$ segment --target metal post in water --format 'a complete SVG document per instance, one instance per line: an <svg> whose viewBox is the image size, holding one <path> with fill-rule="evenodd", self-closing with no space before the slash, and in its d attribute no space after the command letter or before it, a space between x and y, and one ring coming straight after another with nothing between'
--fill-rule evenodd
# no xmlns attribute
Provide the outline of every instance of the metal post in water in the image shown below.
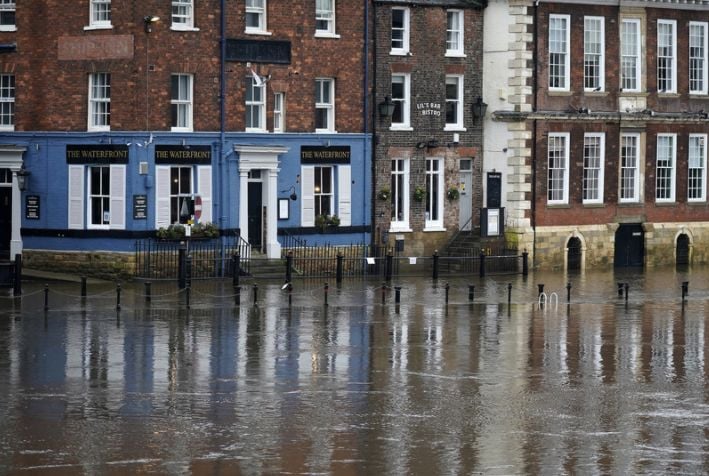
<svg viewBox="0 0 709 476"><path fill-rule="evenodd" d="M257 304L258 294L258 286L254 282L252 290L253 292L253 304L255 305Z"/></svg>
<svg viewBox="0 0 709 476"><path fill-rule="evenodd" d="M449 291L450 287L449 283L446 283L445 286L445 301L446 305L448 304L449 300Z"/></svg>
<svg viewBox="0 0 709 476"><path fill-rule="evenodd" d="M623 284L625 285L624 286L625 298L626 304L628 301L628 296L629 284L627 282Z"/></svg>
<svg viewBox="0 0 709 476"><path fill-rule="evenodd" d="M49 307L49 285L47 284L45 284L44 291L44 310L47 311L48 311Z"/></svg>
<svg viewBox="0 0 709 476"><path fill-rule="evenodd" d="M385 278L387 282L390 282L392 278L393 258L391 251L388 251L386 256L385 267Z"/></svg>
<svg viewBox="0 0 709 476"><path fill-rule="evenodd" d="M570 282L567 282L566 288L567 292L567 303L570 303L570 299L571 291L572 286Z"/></svg>
<svg viewBox="0 0 709 476"><path fill-rule="evenodd" d="M438 279L439 271L439 259L438 250L435 250L433 256L433 270L432 279L436 280Z"/></svg>
<svg viewBox="0 0 709 476"><path fill-rule="evenodd" d="M235 306L240 306L240 295L241 287L237 285L238 286L234 286L234 294Z"/></svg>
<svg viewBox="0 0 709 476"><path fill-rule="evenodd" d="M186 308L188 309L190 308L191 288L191 287L188 283L188 285L185 289Z"/></svg>
<svg viewBox="0 0 709 476"><path fill-rule="evenodd" d="M292 292L293 288L292 283L289 282L288 285L288 303L289 307L292 307Z"/></svg>
<svg viewBox="0 0 709 476"><path fill-rule="evenodd" d="M508 294L508 305L512 304L511 303L511 300L512 284L510 283L509 282L507 286Z"/></svg>
<svg viewBox="0 0 709 476"><path fill-rule="evenodd" d="M529 267L528 266L528 260L529 254L526 248L522 255L523 259L522 268L522 272L523 276L527 276Z"/></svg>
<svg viewBox="0 0 709 476"><path fill-rule="evenodd" d="M14 274L14 278L13 295L16 296L20 296L22 293L22 284L21 286L22 278L22 255L18 253L15 256Z"/></svg>
<svg viewBox="0 0 709 476"><path fill-rule="evenodd" d="M85 299L87 295L87 279L85 276L81 276L80 295L82 299Z"/></svg>
<svg viewBox="0 0 709 476"><path fill-rule="evenodd" d="M471 284L469 284L468 287L468 295L469 301L474 301L475 286Z"/></svg>
<svg viewBox="0 0 709 476"><path fill-rule="evenodd" d="M121 287L120 283L117 284L116 293L116 310L119 311L120 311L121 307Z"/></svg>
<svg viewBox="0 0 709 476"><path fill-rule="evenodd" d="M327 306L328 304L328 293L329 287L328 283L325 283L324 288L324 305Z"/></svg>
<svg viewBox="0 0 709 476"><path fill-rule="evenodd" d="M481 277L485 277L485 253L481 252L479 256L480 261L479 272L479 276Z"/></svg>
<svg viewBox="0 0 709 476"><path fill-rule="evenodd" d="M292 282L292 274L293 256L293 252L294 251L290 250L287 255L286 258L286 271L285 278L286 282Z"/></svg>
<svg viewBox="0 0 709 476"><path fill-rule="evenodd" d="M147 303L151 302L151 284L150 282L146 282L144 283L145 291L145 299Z"/></svg>
<svg viewBox="0 0 709 476"><path fill-rule="evenodd" d="M232 263L233 273L232 282L233 286L239 286L240 282L240 254L236 253L232 255Z"/></svg>
<svg viewBox="0 0 709 476"><path fill-rule="evenodd" d="M342 282L343 276L343 261L344 257L341 252L338 252L336 259L336 283L339 284Z"/></svg>
<svg viewBox="0 0 709 476"><path fill-rule="evenodd" d="M682 296L682 301L686 300L685 299L688 295L688 286L689 282L688 281L684 281L681 286Z"/></svg>
<svg viewBox="0 0 709 476"><path fill-rule="evenodd" d="M401 286L395 286L395 304L400 304L401 300Z"/></svg>
<svg viewBox="0 0 709 476"><path fill-rule="evenodd" d="M178 251L178 289L184 289L186 286L186 247L184 243L182 243Z"/></svg>
<svg viewBox="0 0 709 476"><path fill-rule="evenodd" d="M385 304L386 296L386 284L385 282L382 286L382 304Z"/></svg>
<svg viewBox="0 0 709 476"><path fill-rule="evenodd" d="M617 286L618 297L623 297L624 287L624 283L618 281Z"/></svg>
<svg viewBox="0 0 709 476"><path fill-rule="evenodd" d="M544 284L538 284L538 297L542 295L544 292Z"/></svg>

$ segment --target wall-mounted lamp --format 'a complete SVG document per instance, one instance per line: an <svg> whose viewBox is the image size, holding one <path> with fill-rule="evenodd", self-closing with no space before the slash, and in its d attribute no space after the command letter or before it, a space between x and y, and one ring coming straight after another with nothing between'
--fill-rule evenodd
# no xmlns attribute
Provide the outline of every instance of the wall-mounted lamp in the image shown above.
<svg viewBox="0 0 709 476"><path fill-rule="evenodd" d="M488 105L482 101L482 97L478 96L476 100L472 105L473 124L477 124L485 115L487 110Z"/></svg>
<svg viewBox="0 0 709 476"><path fill-rule="evenodd" d="M24 164L22 164L21 168L16 172L18 187L20 191L26 191L28 181L31 174L30 172L26 170Z"/></svg>
<svg viewBox="0 0 709 476"><path fill-rule="evenodd" d="M440 145L439 144L438 140L434 139L431 139L426 142L426 148L430 149L432 148L436 148Z"/></svg>
<svg viewBox="0 0 709 476"><path fill-rule="evenodd" d="M395 107L395 103L392 101L391 96L387 95L384 100L378 106L379 113L380 117L390 117L393 115Z"/></svg>
<svg viewBox="0 0 709 476"><path fill-rule="evenodd" d="M291 192L289 196L290 200L295 201L297 200L297 196L295 186L291 186L289 189L283 190L282 189L281 193Z"/></svg>
<svg viewBox="0 0 709 476"><path fill-rule="evenodd" d="M152 31L152 24L157 22L160 18L158 16L152 15L148 15L144 17L144 22L145 32L147 33L151 33Z"/></svg>

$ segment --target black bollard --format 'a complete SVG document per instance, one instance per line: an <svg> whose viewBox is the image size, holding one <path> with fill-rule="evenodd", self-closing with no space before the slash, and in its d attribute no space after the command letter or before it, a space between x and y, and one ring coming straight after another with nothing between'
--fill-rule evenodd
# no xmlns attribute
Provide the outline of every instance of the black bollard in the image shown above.
<svg viewBox="0 0 709 476"><path fill-rule="evenodd" d="M439 271L439 259L438 250L435 250L433 256L433 270L432 279L436 280L438 279Z"/></svg>
<svg viewBox="0 0 709 476"><path fill-rule="evenodd" d="M18 253L15 255L14 270L14 277L13 296L20 296L22 293L22 255Z"/></svg>
<svg viewBox="0 0 709 476"><path fill-rule="evenodd" d="M288 289L287 287L288 293L288 303L289 307L292 307L292 292L293 288L292 283L288 283Z"/></svg>
<svg viewBox="0 0 709 476"><path fill-rule="evenodd" d="M186 256L187 249L185 244L181 243L180 247L178 250L178 288L183 290L186 286L186 275L187 271Z"/></svg>
<svg viewBox="0 0 709 476"><path fill-rule="evenodd" d="M617 289L618 297L623 297L624 289L624 283L620 282L618 282L617 285Z"/></svg>
<svg viewBox="0 0 709 476"><path fill-rule="evenodd" d="M292 276L293 258L293 254L292 250L290 251L289 251L286 257L286 270L285 281L288 282L292 282Z"/></svg>
<svg viewBox="0 0 709 476"><path fill-rule="evenodd" d="M185 293L186 307L188 309L190 308L191 294L191 288L189 283L185 289Z"/></svg>
<svg viewBox="0 0 709 476"><path fill-rule="evenodd" d="M328 304L328 293L329 287L328 283L325 283L324 288L324 305L327 306Z"/></svg>
<svg viewBox="0 0 709 476"><path fill-rule="evenodd" d="M119 311L120 311L121 307L121 287L120 283L117 284L116 293L116 310Z"/></svg>
<svg viewBox="0 0 709 476"><path fill-rule="evenodd" d="M385 278L387 282L391 281L392 277L393 260L393 256L391 252L389 251L386 256L385 273Z"/></svg>
<svg viewBox="0 0 709 476"><path fill-rule="evenodd" d="M232 255L232 265L233 271L232 282L233 286L239 286L240 282L240 254L236 253Z"/></svg>
<svg viewBox="0 0 709 476"><path fill-rule="evenodd" d="M258 286L254 282L252 290L253 292L253 304L255 305L257 304L258 296Z"/></svg>
<svg viewBox="0 0 709 476"><path fill-rule="evenodd" d="M681 286L682 296L682 297L683 302L688 295L688 281L684 281Z"/></svg>
<svg viewBox="0 0 709 476"><path fill-rule="evenodd" d="M45 284L44 293L44 310L47 311L48 311L49 307L49 285L47 284Z"/></svg>
<svg viewBox="0 0 709 476"><path fill-rule="evenodd" d="M566 288L567 292L567 303L570 303L570 298L571 290L572 286L570 282L567 282Z"/></svg>
<svg viewBox="0 0 709 476"><path fill-rule="evenodd" d="M626 304L628 301L628 296L629 284L627 282L623 284L625 285L624 286L625 298Z"/></svg>
<svg viewBox="0 0 709 476"><path fill-rule="evenodd" d="M150 282L146 282L144 283L145 291L145 299L147 303L150 303L151 301L151 284Z"/></svg>
<svg viewBox="0 0 709 476"><path fill-rule="evenodd" d="M240 302L241 300L240 295L241 287L237 285L238 286L234 286L234 294L235 306L240 306Z"/></svg>
<svg viewBox="0 0 709 476"><path fill-rule="evenodd" d="M401 286L395 286L395 304L400 304L401 300Z"/></svg>
<svg viewBox="0 0 709 476"><path fill-rule="evenodd" d="M469 301L474 301L474 297L475 287L476 286L468 284L468 293Z"/></svg>
<svg viewBox="0 0 709 476"><path fill-rule="evenodd" d="M486 258L484 252L481 252L479 256L480 261L479 268L479 274L480 278L485 277L486 272L485 267L485 262Z"/></svg>
<svg viewBox="0 0 709 476"><path fill-rule="evenodd" d="M510 283L509 282L507 286L508 292L508 305L512 304L511 303L511 300L512 284Z"/></svg>
<svg viewBox="0 0 709 476"><path fill-rule="evenodd" d="M538 296L541 296L544 292L544 284L538 284Z"/></svg>
<svg viewBox="0 0 709 476"><path fill-rule="evenodd" d="M527 276L529 268L528 261L529 254L527 250L525 250L522 255L523 260L522 265L522 272L523 276Z"/></svg>
<svg viewBox="0 0 709 476"><path fill-rule="evenodd" d="M342 282L343 276L343 261L344 257L341 252L338 252L336 259L336 283L339 284Z"/></svg>
<svg viewBox="0 0 709 476"><path fill-rule="evenodd" d="M386 298L386 284L385 282L382 286L382 296L381 294L382 300L382 304L385 304Z"/></svg>
<svg viewBox="0 0 709 476"><path fill-rule="evenodd" d="M446 283L445 286L445 303L448 304L449 300L449 291L450 287L449 283Z"/></svg>
<svg viewBox="0 0 709 476"><path fill-rule="evenodd" d="M85 276L81 276L81 285L80 289L81 299L85 299L87 295L87 279Z"/></svg>

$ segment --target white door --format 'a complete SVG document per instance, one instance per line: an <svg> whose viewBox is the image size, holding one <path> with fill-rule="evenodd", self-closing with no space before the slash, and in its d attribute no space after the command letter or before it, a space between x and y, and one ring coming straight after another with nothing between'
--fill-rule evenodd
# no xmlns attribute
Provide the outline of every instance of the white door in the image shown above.
<svg viewBox="0 0 709 476"><path fill-rule="evenodd" d="M460 182L459 186L460 196L459 204L460 202L459 225L460 229L464 231L470 231L472 227L473 198L472 187L473 182L472 169L472 159L460 159Z"/></svg>

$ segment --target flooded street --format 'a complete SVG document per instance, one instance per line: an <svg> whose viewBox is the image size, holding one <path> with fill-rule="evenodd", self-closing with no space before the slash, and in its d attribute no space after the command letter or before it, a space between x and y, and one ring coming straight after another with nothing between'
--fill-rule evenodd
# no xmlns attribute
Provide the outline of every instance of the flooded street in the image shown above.
<svg viewBox="0 0 709 476"><path fill-rule="evenodd" d="M291 307L280 283L259 283L255 299L251 283L243 282L238 307L230 282L195 282L188 310L174 283L153 284L149 303L142 284L124 285L118 312L115 285L93 285L82 302L78 284L50 283L47 312L44 308L44 282L25 283L23 301L13 300L9 289L0 292L0 474L424 474L709 474L709 368L706 329L709 324L709 270L660 270L596 273L568 276L558 273L456 279L396 278L384 293L381 281L345 280L341 287L330 284L325 305L324 281L295 281ZM545 284L547 305L538 306L538 284ZM689 281L689 295L682 304L681 282ZM628 283L628 297L618 295L618 283ZM396 306L394 286L400 286L400 304ZM567 281L572 284L567 305Z"/></svg>

